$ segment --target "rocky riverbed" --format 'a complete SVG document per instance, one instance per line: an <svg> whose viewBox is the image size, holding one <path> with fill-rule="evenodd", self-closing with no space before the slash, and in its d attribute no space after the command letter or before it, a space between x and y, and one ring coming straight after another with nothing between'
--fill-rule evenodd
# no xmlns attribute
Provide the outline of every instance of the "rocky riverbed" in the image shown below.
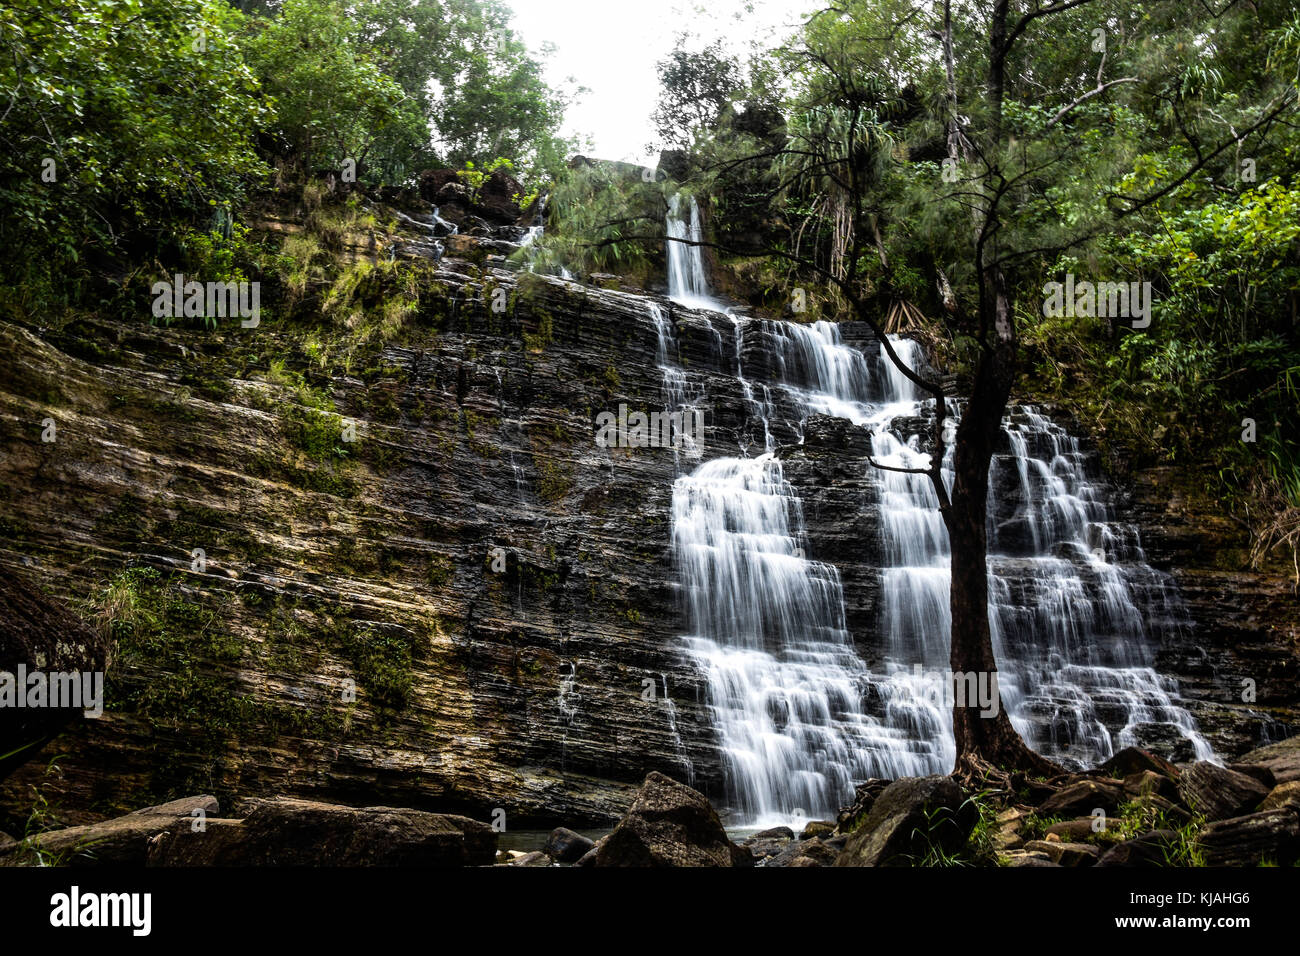
<svg viewBox="0 0 1300 956"><path fill-rule="evenodd" d="M1012 775L1007 786L971 793L946 776L867 781L859 785L855 802L831 821L807 821L798 829L776 826L733 842L709 801L701 793L656 771L649 774L614 829L595 840L566 827L554 829L538 851L498 849L499 830L469 818L387 807L355 808L287 798L242 800L228 816L211 795L185 798L96 824L49 831L18 840L0 834L0 866L33 864L186 866L245 865L596 867L814 867L983 865L1055 867L1290 865L1300 859L1300 736L1252 752L1228 768L1205 762L1177 766L1136 748L1124 749L1096 771L1041 780Z"/></svg>

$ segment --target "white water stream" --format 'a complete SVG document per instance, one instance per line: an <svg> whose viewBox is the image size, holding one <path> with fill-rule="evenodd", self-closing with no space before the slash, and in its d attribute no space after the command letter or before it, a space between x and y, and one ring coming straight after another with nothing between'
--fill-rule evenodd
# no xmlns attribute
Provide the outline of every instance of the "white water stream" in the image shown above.
<svg viewBox="0 0 1300 956"><path fill-rule="evenodd" d="M786 479L769 428L776 408L796 410L795 430L812 413L839 416L870 430L874 458L886 464L919 467L929 462L913 435L892 431L896 420L923 418L932 407L883 353L870 357L840 341L839 327L826 321L805 325L732 317L738 382L764 439L761 452L707 460L674 482L672 539L690 632L681 639L686 652L707 678L708 707L723 750L729 804L743 822L760 827L803 818L826 818L852 799L854 783L867 778L948 772L955 756L949 706L939 688L947 669L950 622L948 539L929 477L880 470L864 464L879 489L879 501L881 540L862 545L881 554L879 629L864 639L879 651L876 671L866 666L845 624L844 596L837 568L811 559L801 500ZM990 613L1003 707L1034 749L1070 763L1093 765L1138 738L1145 725L1188 740L1200 759L1214 755L1177 699L1177 686L1151 667L1163 628L1179 626L1180 610L1173 582L1147 565L1133 531L1115 525L1093 461L1064 430L1033 409L1015 408L1006 422L1010 453L994 459L989 509L1003 519L990 534ZM669 297L689 309L725 310L710 292L700 247L669 241ZM671 320L655 311L666 402L673 409L685 401L688 377L676 362ZM741 361L743 337L758 322L772 351L768 381L747 381ZM688 220L675 197L667 221L668 236L700 241L700 218L693 199ZM918 367L920 348L905 338L892 344L909 367ZM1009 493L1016 509L1006 516L993 497Z"/></svg>

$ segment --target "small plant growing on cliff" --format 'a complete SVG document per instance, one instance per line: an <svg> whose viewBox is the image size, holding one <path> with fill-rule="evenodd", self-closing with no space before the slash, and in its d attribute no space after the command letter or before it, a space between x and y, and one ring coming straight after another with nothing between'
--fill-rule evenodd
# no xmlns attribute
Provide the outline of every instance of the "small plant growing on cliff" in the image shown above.
<svg viewBox="0 0 1300 956"><path fill-rule="evenodd" d="M534 454L533 459L538 478L537 484L539 496L546 502L553 503L560 501L572 490L574 483L573 472L550 457Z"/></svg>
<svg viewBox="0 0 1300 956"><path fill-rule="evenodd" d="M79 844L71 850L55 853L45 850L39 838L41 834L60 829L64 826L59 819L57 808L50 800L43 785L33 787L33 804L25 823L23 837L18 850L19 858L35 866L47 867L67 865L71 857L83 857L92 860L94 855L90 850L90 844ZM42 774L43 781L62 772L57 764L66 755L57 755L48 762Z"/></svg>
<svg viewBox="0 0 1300 956"><path fill-rule="evenodd" d="M450 559L445 556L440 555L433 557L430 561L428 572L428 578L431 585L436 588L444 588L453 578L454 568Z"/></svg>

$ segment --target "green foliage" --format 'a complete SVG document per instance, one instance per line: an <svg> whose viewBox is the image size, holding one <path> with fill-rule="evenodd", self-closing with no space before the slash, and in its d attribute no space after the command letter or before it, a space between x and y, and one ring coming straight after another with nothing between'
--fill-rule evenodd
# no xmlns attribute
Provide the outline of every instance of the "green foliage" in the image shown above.
<svg viewBox="0 0 1300 956"><path fill-rule="evenodd" d="M452 581L454 574L454 567L450 559L443 555L436 555L430 559L428 571L428 581L436 589L444 588Z"/></svg>
<svg viewBox="0 0 1300 956"><path fill-rule="evenodd" d="M660 81L660 95L652 120L659 136L668 146L687 147L693 143L697 135L714 127L744 86L744 78L739 59L727 53L721 39L696 50L690 49L690 36L679 32L672 52L657 64Z"/></svg>
<svg viewBox="0 0 1300 956"><path fill-rule="evenodd" d="M0 141L1 243L30 252L0 263L0 308L32 316L75 304L140 314L139 285L179 267L199 268L204 282L257 277L264 250L248 247L247 230L238 224L274 162L278 184L331 168L344 183L350 163L362 182L408 182L418 169L436 163L433 139L456 164L506 156L537 182L561 168L567 144L555 135L565 103L541 79L540 66L509 27L510 11L494 0L377 0L356 6L337 0L294 0L257 6L247 15L223 0L68 0L52 6L17 0L0 11ZM309 287L316 251L300 238L284 252L295 261L287 288L291 299ZM319 229L316 238L332 251L330 230Z"/></svg>
<svg viewBox="0 0 1300 956"><path fill-rule="evenodd" d="M1300 466L1286 436L1300 433L1300 349L1292 316L1300 289L1300 268L1293 251L1300 232L1300 185L1274 178L1253 187L1246 183L1223 195L1172 198L1152 211L1153 229L1127 232L1098 244L1097 270L1154 283L1154 309L1148 329L1119 332L1106 319L1041 319L1027 339L1041 394L1078 407L1105 444L1126 446L1142 462L1175 461L1204 474L1213 492L1251 518L1260 536L1256 558L1278 543L1293 557L1300 538ZM1162 167L1153 155L1136 176L1163 176ZM1062 270L1082 271L1087 265L1072 258L1058 264ZM1243 441L1248 420L1254 422L1255 442Z"/></svg>
<svg viewBox="0 0 1300 956"><path fill-rule="evenodd" d="M557 503L567 496L574 486L574 479L572 467L561 463L549 454L535 452L532 457L537 477L538 496L544 501L552 504Z"/></svg>
<svg viewBox="0 0 1300 956"><path fill-rule="evenodd" d="M194 751L213 756L223 753L227 742L251 724L257 705L239 687L234 667L243 653L242 642L226 628L213 608L190 598L200 596L182 589L177 578L167 578L151 567L129 567L110 581L95 599L101 624L113 640L114 668L110 670L106 691L106 708L134 713L171 729L192 728L191 746Z"/></svg>
<svg viewBox="0 0 1300 956"><path fill-rule="evenodd" d="M333 640L348 657L355 668L359 685L366 692L376 708L381 711L401 711L407 706L414 682L412 645L406 636L386 632L365 624L355 624L341 617L336 617L332 626Z"/></svg>
<svg viewBox="0 0 1300 956"><path fill-rule="evenodd" d="M992 841L997 832L997 814L1001 808L997 792L985 790L968 796L956 813L975 813L975 824L969 836L963 844L955 849L946 849L944 845L952 842L949 835L957 825L954 813L946 807L935 807L924 810L925 823L913 833L926 847L924 854L915 861L915 865L935 867L959 867L989 865L994 861L996 854Z"/></svg>
<svg viewBox="0 0 1300 956"><path fill-rule="evenodd" d="M511 10L499 0L445 0L444 13L451 25L451 47L440 49L434 78L444 92L433 104L431 116L438 141L448 162L462 166L467 160L486 161L494 157L511 156L535 172L553 175L560 171L569 145L556 135L566 103L564 98L548 87L542 78L542 66L510 26Z"/></svg>
<svg viewBox="0 0 1300 956"><path fill-rule="evenodd" d="M245 44L246 57L275 105L268 131L279 140L281 150L308 171L317 166L338 168L349 158L360 166L382 132L396 127L396 142L388 144L393 150L404 144L414 152L427 138L421 113L396 80L384 74L364 42L361 25L354 20L342 0L284 0L275 19L250 21L251 35Z"/></svg>
<svg viewBox="0 0 1300 956"><path fill-rule="evenodd" d="M58 764L64 755L52 757L42 772L42 784L33 787L33 803L23 826L23 837L16 852L17 860L28 865L47 867L70 865L73 858L92 862L95 857L92 843L82 842L67 852L55 853L44 848L38 838L42 833L62 829L64 825L59 818L59 810L51 801L44 785L45 779L58 775L61 771Z"/></svg>
<svg viewBox="0 0 1300 956"><path fill-rule="evenodd" d="M550 198L550 228L533 249L533 267L540 271L558 272L561 266L581 275L593 271L607 271L625 274L648 271L653 250L661 244L666 204L663 185L617 164L598 162L566 170L556 183Z"/></svg>
<svg viewBox="0 0 1300 956"><path fill-rule="evenodd" d="M15 0L0 10L0 87L6 107L0 126L5 147L0 153L0 243L28 254L6 258L3 268L9 283L19 283L38 300L72 298L79 290L71 279L118 255L145 234L157 237L161 225L178 219L206 220L214 209L241 201L246 180L265 171L252 146L252 137L266 115L254 76L244 63L234 38L241 16L220 0L124 0L110 4L88 0L68 0L53 7L35 0ZM9 304L24 308L18 293L9 293Z"/></svg>

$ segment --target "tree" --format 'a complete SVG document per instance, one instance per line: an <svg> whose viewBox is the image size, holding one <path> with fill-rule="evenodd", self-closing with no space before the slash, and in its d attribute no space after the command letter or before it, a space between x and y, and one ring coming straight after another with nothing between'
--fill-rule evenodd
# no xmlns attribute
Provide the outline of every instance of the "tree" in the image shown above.
<svg viewBox="0 0 1300 956"><path fill-rule="evenodd" d="M254 22L254 32L245 45L246 56L274 103L275 117L269 129L280 141L283 152L308 172L315 166L340 167L347 159L362 167L381 132L396 126L399 138L414 150L429 137L416 102L409 99L399 83L381 71L362 41L359 30L342 0L286 0L275 19Z"/></svg>
<svg viewBox="0 0 1300 956"><path fill-rule="evenodd" d="M13 296L31 295L48 283L67 293L91 263L105 272L117 271L121 257L135 246L156 249L176 219L204 219L241 199L247 181L266 172L253 147L252 135L266 117L265 104L235 42L239 14L224 3L205 0L126 0L110 4L80 0L56 3L13 0L0 9L0 199L0 244L25 253L3 260Z"/></svg>
<svg viewBox="0 0 1300 956"><path fill-rule="evenodd" d="M698 132L714 127L744 86L744 78L738 59L727 53L720 39L696 52L688 50L689 34L679 33L671 53L657 64L660 81L660 96L651 120L663 144L689 148Z"/></svg>
<svg viewBox="0 0 1300 956"><path fill-rule="evenodd" d="M553 174L561 165L566 146L558 136L566 101L542 78L542 64L511 29L511 11L497 0L374 0L350 5L340 0L289 0L251 19L253 35L247 46L267 89L277 98L280 148L317 165L335 164L345 156L365 158L369 179L402 182L420 167L445 162L455 166L507 157L521 167ZM321 147L329 156L308 159Z"/></svg>
<svg viewBox="0 0 1300 956"><path fill-rule="evenodd" d="M1103 217L1045 239L1040 222L1018 230L1014 203L1021 193L1037 197L1065 170L1077 169L1077 157L1089 122L1080 108L1126 84L1143 82L1136 74L1106 79L1108 30L1136 12L1099 0L1056 0L1016 10L1009 0L995 0L983 33L987 43L982 81L971 93L960 90L954 64L953 0L944 0L941 35L948 103L947 131L948 163L964 170L962 186L955 193L971 212L972 265L977 291L976 351L970 395L955 436L953 490L943 512L952 547L952 669L996 670L988 619L987 506L989 468L1019 369L1020 325L1042 311L1017 312L1012 271L1048 250L1064 251L1078 245L1104 227ZM1046 121L1017 121L1009 116L1012 105L1027 99L1030 90L1023 85L1027 67L1049 58L1030 52L1043 49L1046 26L1065 13L1074 17L1091 5L1097 26L1089 52L1101 54L1095 81L1054 110ZM1026 747L1001 709L996 719L982 719L975 707L954 707L958 775L976 777L992 766L1040 770L1045 762ZM1196 149L1171 182L1189 179L1232 143L1240 143L1294 108L1293 88L1269 92L1216 149ZM1128 20L1129 28L1152 44L1191 39L1177 28L1194 26L1202 37L1214 30L1214 17L1179 23L1179 14L1149 3L1157 28L1147 32L1140 23ZM1121 217L1143 207L1174 186L1165 186L1143 197L1111 192L1112 209ZM1180 73L1178 61L1146 60L1154 76ZM1063 123L1073 124L1073 135L1061 139L1054 134ZM944 437L936 430L934 457L938 458Z"/></svg>

